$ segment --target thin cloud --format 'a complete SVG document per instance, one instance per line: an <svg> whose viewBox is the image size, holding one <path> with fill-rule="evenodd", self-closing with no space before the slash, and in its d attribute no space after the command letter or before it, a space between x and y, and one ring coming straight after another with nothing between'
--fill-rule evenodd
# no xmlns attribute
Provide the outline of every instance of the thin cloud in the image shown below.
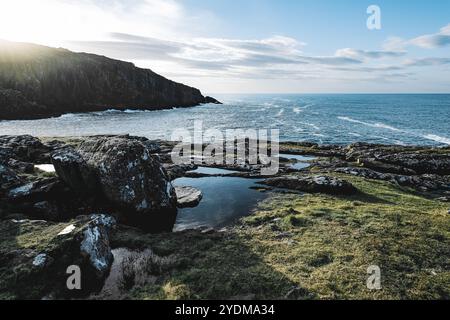
<svg viewBox="0 0 450 320"><path fill-rule="evenodd" d="M426 48L437 48L446 46L450 44L450 24L448 24L448 25L440 29L440 32L433 34L426 35L420 36L409 41L410 44L421 47Z"/></svg>
<svg viewBox="0 0 450 320"><path fill-rule="evenodd" d="M373 51L361 50L349 48L343 48L345 49L340 49L336 51L336 56L357 59L372 59L393 58L400 57L406 55L405 51L384 50L380 51Z"/></svg>

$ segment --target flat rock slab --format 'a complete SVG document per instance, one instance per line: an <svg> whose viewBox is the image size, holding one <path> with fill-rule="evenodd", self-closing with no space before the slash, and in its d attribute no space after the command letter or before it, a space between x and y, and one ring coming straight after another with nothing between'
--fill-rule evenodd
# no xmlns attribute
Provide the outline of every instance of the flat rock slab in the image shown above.
<svg viewBox="0 0 450 320"><path fill-rule="evenodd" d="M193 187L185 186L178 186L180 187L175 187L175 191L177 196L177 205L179 208L196 207L200 202L203 196L202 191Z"/></svg>
<svg viewBox="0 0 450 320"><path fill-rule="evenodd" d="M267 185L274 187L299 191L310 193L321 193L337 195L347 195L356 193L357 189L349 182L337 178L326 176L306 176L290 175L288 176L284 176L267 179L261 183Z"/></svg>

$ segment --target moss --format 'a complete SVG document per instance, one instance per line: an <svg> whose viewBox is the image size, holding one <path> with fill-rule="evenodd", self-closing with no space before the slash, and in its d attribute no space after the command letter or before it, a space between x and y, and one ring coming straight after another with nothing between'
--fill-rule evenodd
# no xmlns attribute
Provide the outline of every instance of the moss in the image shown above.
<svg viewBox="0 0 450 320"><path fill-rule="evenodd" d="M154 236L140 234L136 231L124 230L118 233L113 245L139 248L150 247L162 255L175 255L181 262L169 270L165 270L152 285L135 288L130 292L130 298L144 299L225 299L252 294L259 299L291 297L292 288L302 288L294 292L295 298L340 299L448 299L450 295L450 262L448 254L450 250L450 223L446 205L426 198L387 182L346 176L361 192L355 196L337 197L322 195L275 194L259 205L256 211L226 233L202 234L198 232L187 232ZM367 290L367 267L378 264L382 273L382 290Z"/></svg>

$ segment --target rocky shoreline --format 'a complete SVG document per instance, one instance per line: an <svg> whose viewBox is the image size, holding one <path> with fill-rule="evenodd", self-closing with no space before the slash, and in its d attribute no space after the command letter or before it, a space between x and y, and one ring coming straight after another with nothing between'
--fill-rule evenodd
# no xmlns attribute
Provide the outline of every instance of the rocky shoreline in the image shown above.
<svg viewBox="0 0 450 320"><path fill-rule="evenodd" d="M202 177L193 173L196 165L173 165L170 154L174 144L166 141L151 141L145 138L128 136L103 136L72 138L39 139L31 136L0 136L0 297L5 298L68 298L85 297L100 290L114 261L111 250L126 245L133 247L148 233L157 233L156 237L162 242L175 223L178 208L197 205L202 199L201 190L187 187L175 189L170 182L179 177ZM260 166L225 165L217 167L237 171L229 176L249 178L263 178L261 190L265 192L282 189L293 194L319 194L337 197L357 196L365 193L353 181L353 177L386 183L440 203L450 202L450 148L377 145L358 143L347 146L325 146L309 143L285 142L280 147L280 153L285 154L316 156L308 168L297 170L292 167L293 160L281 156L279 174L271 177L262 177L258 174ZM85 273L82 292L75 294L64 287L67 265L81 265ZM204 231L186 231L176 237L203 237ZM221 237L228 232L208 230L212 238ZM38 168L52 164L56 172L46 172ZM36 283L31 290L25 286L30 279ZM295 223L301 225L308 223L296 217ZM140 244L140 250L149 249Z"/></svg>

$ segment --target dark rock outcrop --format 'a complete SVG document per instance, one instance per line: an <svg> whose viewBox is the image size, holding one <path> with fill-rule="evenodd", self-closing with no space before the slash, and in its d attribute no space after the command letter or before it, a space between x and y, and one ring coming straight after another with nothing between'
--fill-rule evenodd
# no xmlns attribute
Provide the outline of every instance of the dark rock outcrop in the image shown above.
<svg viewBox="0 0 450 320"><path fill-rule="evenodd" d="M362 177L368 179L390 181L399 185L416 189L423 192L440 190L443 191L450 191L450 176L442 176L434 174L412 175L403 175L378 172L372 169L356 167L344 167L333 170L338 173L342 173Z"/></svg>
<svg viewBox="0 0 450 320"><path fill-rule="evenodd" d="M322 193L336 195L347 195L356 193L357 189L349 182L337 178L326 176L309 176L289 175L266 179L262 183L269 186L274 187L299 191L310 193Z"/></svg>
<svg viewBox="0 0 450 320"><path fill-rule="evenodd" d="M176 197L175 192L164 171L157 157L149 153L147 147L137 139L122 137L92 137L84 140L76 151L72 149L62 149L51 156L57 175L77 192L92 194L103 197L108 201L117 205L120 209L120 216L121 222L134 225L151 232L164 231L171 231L176 217Z"/></svg>
<svg viewBox="0 0 450 320"><path fill-rule="evenodd" d="M204 100L204 103L220 104L223 104L220 102L216 99L212 97L208 96L206 96Z"/></svg>
<svg viewBox="0 0 450 320"><path fill-rule="evenodd" d="M368 168L373 169L380 172L410 175L419 174L429 174L450 175L450 150L446 153L442 151L445 149L425 147L411 147L384 145L379 145L364 143L356 143L346 147L346 159L350 161L356 161Z"/></svg>
<svg viewBox="0 0 450 320"><path fill-rule="evenodd" d="M199 90L188 86L171 81L149 70L138 68L131 63L111 59L101 56L84 53L74 53L64 49L58 49L30 44L0 41L0 119L28 119L55 116L72 112L80 112L99 111L113 108L122 110L127 109L139 109L150 110L177 107L187 107L205 103L219 103L215 99L203 96Z"/></svg>

